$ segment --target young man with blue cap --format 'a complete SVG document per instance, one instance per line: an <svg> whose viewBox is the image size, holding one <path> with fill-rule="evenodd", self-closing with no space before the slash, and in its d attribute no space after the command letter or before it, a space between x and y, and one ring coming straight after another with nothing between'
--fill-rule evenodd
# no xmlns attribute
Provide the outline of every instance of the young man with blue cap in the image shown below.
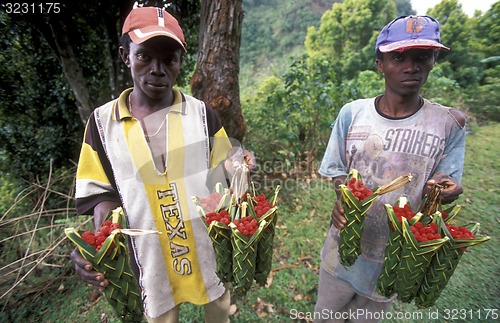
<svg viewBox="0 0 500 323"><path fill-rule="evenodd" d="M460 183L463 169L465 144L465 118L460 111L424 99L420 93L435 63L439 50L450 50L440 42L440 24L430 16L402 16L392 21L382 29L376 43L376 65L379 72L383 73L385 81L385 93L374 98L362 99L346 104L341 110L334 124L330 139L319 170L323 176L331 177L337 193L337 200L333 209L330 229L322 251L318 295L314 316L315 322L376 322L382 319L395 297L388 299L376 292L376 284L383 264L385 247L388 240L388 226L384 203L394 204L400 196L406 196L413 210L418 207L425 192L437 183L444 187L441 196L443 205L456 200L463 190ZM373 187L385 184L401 175L411 173L414 179L402 188L380 196L366 214L361 243L362 253L351 267L345 267L340 264L338 248L339 232L346 224L338 187L343 184L350 168L358 169L367 187Z"/></svg>

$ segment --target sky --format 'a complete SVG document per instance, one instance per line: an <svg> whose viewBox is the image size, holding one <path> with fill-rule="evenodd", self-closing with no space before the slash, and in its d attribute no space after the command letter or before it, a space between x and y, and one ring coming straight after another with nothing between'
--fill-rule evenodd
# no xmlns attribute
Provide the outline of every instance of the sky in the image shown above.
<svg viewBox="0 0 500 323"><path fill-rule="evenodd" d="M475 9L480 10L484 13L493 6L491 5L500 0L459 0L462 6L462 10L471 17L473 16ZM417 11L417 14L422 15L426 14L427 10L436 6L442 0L411 0L411 3L414 10Z"/></svg>

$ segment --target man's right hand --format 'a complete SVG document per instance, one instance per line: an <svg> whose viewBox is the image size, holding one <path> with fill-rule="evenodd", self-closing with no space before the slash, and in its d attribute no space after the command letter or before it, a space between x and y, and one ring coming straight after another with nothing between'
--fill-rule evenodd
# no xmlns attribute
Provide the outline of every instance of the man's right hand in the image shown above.
<svg viewBox="0 0 500 323"><path fill-rule="evenodd" d="M341 184L345 183L347 176L345 175L342 175L332 178L332 182L335 190L337 199L332 212L331 217L330 225L334 225L337 229L341 230L346 225L347 221L344 216L344 210L342 206L342 199L340 187Z"/></svg>
<svg viewBox="0 0 500 323"><path fill-rule="evenodd" d="M75 271L82 279L85 282L92 285L101 292L104 292L105 288L108 286L109 282L102 273L93 270L92 264L83 257L77 247L70 253L70 258L73 262L75 266Z"/></svg>
<svg viewBox="0 0 500 323"><path fill-rule="evenodd" d="M344 210L342 206L342 202L340 198L338 198L335 204L333 211L332 210L331 220L330 224L333 224L339 230L343 228L347 222L344 216Z"/></svg>

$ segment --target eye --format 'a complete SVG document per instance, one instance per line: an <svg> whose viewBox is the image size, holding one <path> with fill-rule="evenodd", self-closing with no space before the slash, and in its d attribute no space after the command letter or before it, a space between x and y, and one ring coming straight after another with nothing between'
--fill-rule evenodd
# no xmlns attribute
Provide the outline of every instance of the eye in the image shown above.
<svg viewBox="0 0 500 323"><path fill-rule="evenodd" d="M405 57L402 53L394 53L392 57L392 60L397 61L402 61L406 58Z"/></svg>
<svg viewBox="0 0 500 323"><path fill-rule="evenodd" d="M145 61L149 59L150 57L146 54L142 52L138 52L137 54L136 52L136 57L140 60Z"/></svg>
<svg viewBox="0 0 500 323"><path fill-rule="evenodd" d="M433 56L433 53L431 52L423 52L418 56L418 60L422 62L426 62L427 61L432 60Z"/></svg>
<svg viewBox="0 0 500 323"><path fill-rule="evenodd" d="M179 62L179 58L175 55L170 55L172 56L166 56L164 60L165 64L170 65L174 65L178 63Z"/></svg>

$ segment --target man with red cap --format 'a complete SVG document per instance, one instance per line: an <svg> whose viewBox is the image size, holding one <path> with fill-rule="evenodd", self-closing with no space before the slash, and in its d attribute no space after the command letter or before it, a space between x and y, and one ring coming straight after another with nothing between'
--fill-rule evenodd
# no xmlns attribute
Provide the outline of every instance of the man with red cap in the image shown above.
<svg viewBox="0 0 500 323"><path fill-rule="evenodd" d="M420 93L436 61L439 50L450 50L440 42L440 26L436 20L428 16L402 16L392 21L381 30L376 43L376 65L379 72L383 73L385 81L385 93L374 98L356 100L343 106L334 124L330 139L319 170L323 176L331 177L337 193L337 198L332 213L330 229L322 250L318 294L314 315L314 322L376 322L383 318L395 297L389 299L377 293L376 284L383 265L385 248L388 240L388 226L384 203L394 204L401 195L407 198L414 212L419 207L423 194L437 183L444 187L441 193L442 203L449 203L455 200L463 191L460 183L463 169L465 144L465 118L459 110L443 106L423 98ZM380 196L366 214L361 241L361 254L351 267L343 267L339 261L339 232L346 224L338 186L344 182L351 166L359 171L367 187L381 186L401 175L411 173L414 179L402 188Z"/></svg>
<svg viewBox="0 0 500 323"><path fill-rule="evenodd" d="M230 295L215 273L215 257L211 241L191 199L195 196L203 197L209 194L206 184L208 174L218 168L231 173L234 162L227 153L234 150L215 112L200 101L173 88L180 71L186 44L183 33L176 19L163 9L154 7L139 7L132 10L124 22L120 50L121 58L130 70L134 86L122 92L119 98L95 109L87 124L78 167L76 182L76 206L78 214L94 214L96 228L100 227L109 212L119 206L124 208L129 228L158 231L162 234L131 236L131 251L132 265L141 288L145 315L150 322L178 322L179 304L186 302L204 305L206 322L229 322ZM109 283L103 275L93 270L92 265L75 250L71 255L76 271L84 280L103 291ZM255 158L245 150L243 155L253 165Z"/></svg>

